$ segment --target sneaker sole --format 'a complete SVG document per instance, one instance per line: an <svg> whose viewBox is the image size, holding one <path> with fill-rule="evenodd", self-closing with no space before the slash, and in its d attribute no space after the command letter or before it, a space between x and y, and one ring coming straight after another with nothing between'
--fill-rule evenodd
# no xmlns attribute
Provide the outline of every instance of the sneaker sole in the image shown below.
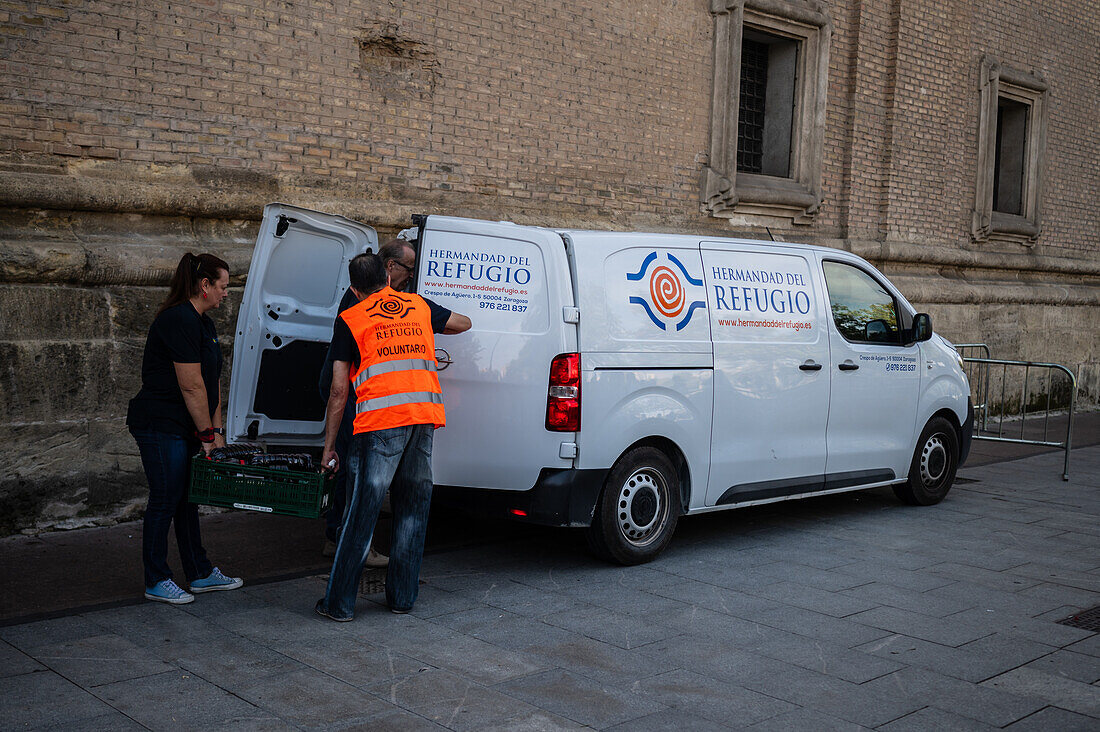
<svg viewBox="0 0 1100 732"><path fill-rule="evenodd" d="M336 622L348 622L352 621L355 617L341 618L335 617L330 615L319 608L315 606L314 610L316 614L320 616Z"/></svg>
<svg viewBox="0 0 1100 732"><path fill-rule="evenodd" d="M184 598L170 598L153 595L149 593L144 594L145 599L153 601L176 605L187 604L193 602L195 598L192 596Z"/></svg>
<svg viewBox="0 0 1100 732"><path fill-rule="evenodd" d="M190 586L188 590L192 593L201 593L213 591L225 591L237 589L243 586L243 580L238 579L238 580L232 583L201 587Z"/></svg>

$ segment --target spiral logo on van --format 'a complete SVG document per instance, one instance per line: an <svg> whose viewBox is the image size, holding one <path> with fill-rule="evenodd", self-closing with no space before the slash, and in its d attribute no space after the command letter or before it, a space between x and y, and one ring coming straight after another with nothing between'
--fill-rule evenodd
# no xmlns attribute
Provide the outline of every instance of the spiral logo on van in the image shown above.
<svg viewBox="0 0 1100 732"><path fill-rule="evenodd" d="M637 272L625 275L628 281L642 281L648 276L648 298L641 296L629 296L629 303L641 306L654 324L662 330L666 330L668 325L674 324L677 331L681 330L688 325L696 309L705 307L704 300L695 300L688 303L688 297L684 282L695 287L703 287L702 278L693 278L686 268L673 254L666 252L662 255L674 266L658 265L650 272L650 268L658 258L658 253L654 250L646 256Z"/></svg>
<svg viewBox="0 0 1100 732"><path fill-rule="evenodd" d="M667 267L659 267L652 272L650 279L650 295L655 308L663 315L670 318L677 316L682 312L685 300L684 290L680 281L673 271Z"/></svg>

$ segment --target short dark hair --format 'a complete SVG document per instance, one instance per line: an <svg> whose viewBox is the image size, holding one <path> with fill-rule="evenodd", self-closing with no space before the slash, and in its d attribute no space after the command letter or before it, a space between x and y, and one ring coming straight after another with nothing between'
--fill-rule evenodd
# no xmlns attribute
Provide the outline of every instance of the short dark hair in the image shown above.
<svg viewBox="0 0 1100 732"><path fill-rule="evenodd" d="M408 241L396 238L392 238L384 243L378 251L378 255L384 265L391 260L401 261L403 253L406 248L415 250Z"/></svg>
<svg viewBox="0 0 1100 732"><path fill-rule="evenodd" d="M387 283L387 275L380 256L372 253L363 253L353 258L348 265L351 286L364 295L369 295L383 288Z"/></svg>

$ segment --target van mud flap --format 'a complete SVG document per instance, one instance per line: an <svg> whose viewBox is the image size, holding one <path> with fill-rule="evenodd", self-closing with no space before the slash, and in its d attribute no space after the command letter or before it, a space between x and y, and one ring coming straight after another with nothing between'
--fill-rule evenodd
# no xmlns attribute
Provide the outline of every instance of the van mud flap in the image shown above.
<svg viewBox="0 0 1100 732"><path fill-rule="evenodd" d="M466 487L437 485L434 489L433 497L444 504L478 515L509 518L543 525L561 527L587 527L591 525L596 504L608 473L608 469L557 469L543 468L535 485L531 489L523 491L494 490Z"/></svg>

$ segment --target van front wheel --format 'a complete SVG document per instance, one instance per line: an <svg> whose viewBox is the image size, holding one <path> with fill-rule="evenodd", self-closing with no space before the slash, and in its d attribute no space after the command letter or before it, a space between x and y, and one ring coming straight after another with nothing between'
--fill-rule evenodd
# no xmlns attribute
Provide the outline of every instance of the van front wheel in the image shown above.
<svg viewBox="0 0 1100 732"><path fill-rule="evenodd" d="M671 462L665 454L653 447L639 447L629 451L618 460L608 475L587 535L589 545L598 556L626 565L632 565L651 561L668 545L677 524L680 511L679 478Z"/></svg>
<svg viewBox="0 0 1100 732"><path fill-rule="evenodd" d="M953 484L958 466L959 449L957 432L949 421L940 416L929 421L918 440L906 483L894 486L895 495L904 502L911 505L933 505L943 500Z"/></svg>

